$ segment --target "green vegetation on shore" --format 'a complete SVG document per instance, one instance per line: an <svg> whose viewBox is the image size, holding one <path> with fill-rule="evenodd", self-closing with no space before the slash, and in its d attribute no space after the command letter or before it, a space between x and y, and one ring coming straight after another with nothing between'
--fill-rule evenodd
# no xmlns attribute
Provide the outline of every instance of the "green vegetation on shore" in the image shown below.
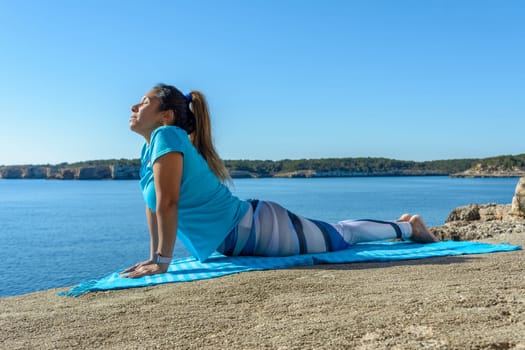
<svg viewBox="0 0 525 350"><path fill-rule="evenodd" d="M66 167L78 167L101 166L140 166L140 159L126 159L122 158L120 159L96 160L85 161L72 163L65 163L57 164L57 166Z"/></svg>
<svg viewBox="0 0 525 350"><path fill-rule="evenodd" d="M336 171L366 174L397 172L431 173L447 175L453 173L460 172L470 168L478 159L463 159L428 161L422 162L406 161L383 158L369 158L340 158L306 159L292 160L288 159L276 161L264 160L226 160L225 165L231 172L236 171L241 171L258 174L262 176L272 176L276 174L311 170L319 173Z"/></svg>
<svg viewBox="0 0 525 350"><path fill-rule="evenodd" d="M496 168L505 170L509 170L518 168L525 169L525 154L521 154L519 155L510 155L493 157L481 159L478 163L480 168L485 169Z"/></svg>

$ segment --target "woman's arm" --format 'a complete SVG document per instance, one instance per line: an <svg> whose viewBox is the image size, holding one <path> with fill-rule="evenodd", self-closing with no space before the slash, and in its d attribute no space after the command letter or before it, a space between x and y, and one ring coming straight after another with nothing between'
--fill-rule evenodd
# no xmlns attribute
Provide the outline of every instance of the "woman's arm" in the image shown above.
<svg viewBox="0 0 525 350"><path fill-rule="evenodd" d="M158 245L158 228L157 224L156 213L147 206L146 207L146 215L150 237L150 260L153 261L154 255L156 253Z"/></svg>
<svg viewBox="0 0 525 350"><path fill-rule="evenodd" d="M153 165L154 183L156 195L156 212L147 211L148 225L150 230L151 240L151 254L159 254L163 257L172 257L176 236L178 221L178 203L180 195L180 186L182 177L183 161L182 153L172 152L158 158ZM138 277L166 272L169 264L154 263L138 267L129 273L126 277Z"/></svg>
<svg viewBox="0 0 525 350"><path fill-rule="evenodd" d="M158 238L157 253L164 257L172 257L176 236L178 220L178 206L183 165L183 156L179 153L172 152L165 155L156 160L153 166L155 190L156 192L156 215L158 234Z"/></svg>

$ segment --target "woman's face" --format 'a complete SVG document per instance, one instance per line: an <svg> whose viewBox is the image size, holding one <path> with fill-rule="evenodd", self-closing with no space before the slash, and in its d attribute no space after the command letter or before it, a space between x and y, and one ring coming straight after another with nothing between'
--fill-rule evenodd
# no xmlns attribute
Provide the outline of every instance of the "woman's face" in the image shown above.
<svg viewBox="0 0 525 350"><path fill-rule="evenodd" d="M148 140L150 135L157 127L162 126L165 118L166 111L159 111L160 102L158 98L154 96L155 92L154 90L150 90L146 95L142 97L141 101L131 107L132 113L129 120L131 130L138 133L143 136Z"/></svg>

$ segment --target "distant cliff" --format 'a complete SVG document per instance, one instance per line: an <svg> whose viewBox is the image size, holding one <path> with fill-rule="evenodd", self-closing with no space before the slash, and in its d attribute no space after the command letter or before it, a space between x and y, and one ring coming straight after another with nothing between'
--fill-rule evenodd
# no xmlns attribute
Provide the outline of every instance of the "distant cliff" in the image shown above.
<svg viewBox="0 0 525 350"><path fill-rule="evenodd" d="M451 177L521 177L525 176L525 154L513 156L501 156L482 159L477 162L470 168L461 172L451 174Z"/></svg>
<svg viewBox="0 0 525 350"><path fill-rule="evenodd" d="M113 179L117 180L130 179L139 179L139 166L127 166L107 165L74 167L68 166L8 166L0 167L0 178L7 179L61 179L96 180Z"/></svg>
<svg viewBox="0 0 525 350"><path fill-rule="evenodd" d="M525 177L525 168L501 169L496 168L488 169L472 168L460 173L451 174L450 177L469 178L479 178L492 177L490 178L499 177Z"/></svg>
<svg viewBox="0 0 525 350"><path fill-rule="evenodd" d="M110 180L139 179L139 166L122 166L106 165L77 167L65 166L6 166L0 167L0 179L47 179L76 180ZM407 176L448 175L447 171L429 170L392 169L381 171L362 171L340 170L326 170L322 171L310 170L300 170L285 172L272 173L247 171L231 170L230 175L234 178L261 178L265 177L286 178L304 178L327 177L353 177L376 176Z"/></svg>

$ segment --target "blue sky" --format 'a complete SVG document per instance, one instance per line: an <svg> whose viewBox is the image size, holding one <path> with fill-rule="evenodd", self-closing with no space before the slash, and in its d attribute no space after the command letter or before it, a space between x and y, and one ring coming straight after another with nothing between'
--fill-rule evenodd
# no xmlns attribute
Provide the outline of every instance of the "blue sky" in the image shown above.
<svg viewBox="0 0 525 350"><path fill-rule="evenodd" d="M224 159L285 159L333 157L384 157L407 160L423 160L488 157L497 155L525 153L525 1L402 0L324 1L291 0L201 1L95 1L14 1L0 0L0 138L2 145L0 164L39 164L115 158L138 158L143 139L128 128L129 107L156 83L163 82L175 85L185 92L197 88L207 95L212 113L215 143Z"/></svg>

